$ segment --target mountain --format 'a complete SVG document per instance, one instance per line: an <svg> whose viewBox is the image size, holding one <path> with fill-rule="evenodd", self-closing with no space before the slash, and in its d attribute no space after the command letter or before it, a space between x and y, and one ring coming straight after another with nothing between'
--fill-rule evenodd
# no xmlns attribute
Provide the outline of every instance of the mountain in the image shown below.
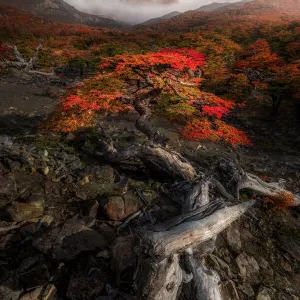
<svg viewBox="0 0 300 300"><path fill-rule="evenodd" d="M52 21L56 21L73 24L82 24L95 27L114 28L121 28L127 25L124 23L115 21L115 20L100 16L84 13L78 10L74 7L70 5L62 0L0 0L0 4L2 4L15 7L22 10L28 11L44 18Z"/></svg>
<svg viewBox="0 0 300 300"><path fill-rule="evenodd" d="M232 36L242 28L244 28L245 36L247 31L252 30L253 35L257 34L257 29L261 26L266 26L266 24L283 24L290 21L299 21L300 13L300 0L254 0L252 1L243 1L219 8L211 12L205 12L196 10L183 13L168 20L163 20L159 23L144 25L140 25L141 30L165 32L171 33L189 31L201 29L202 30L215 30L219 32L227 31L231 32ZM247 36L250 36L249 31Z"/></svg>
<svg viewBox="0 0 300 300"><path fill-rule="evenodd" d="M199 7L201 8L196 9L196 11L209 12L211 12L222 7L232 4L228 2L223 3L213 2L213 3L206 5Z"/></svg>
<svg viewBox="0 0 300 300"><path fill-rule="evenodd" d="M178 0L120 0L120 2L131 4L171 4L178 3Z"/></svg>
<svg viewBox="0 0 300 300"><path fill-rule="evenodd" d="M195 10L195 11L204 12L210 13L211 12L223 10L236 8L245 4L249 2L254 0L243 0L234 3L228 2L221 3L217 2L214 2L208 5L201 6L201 7ZM150 25L158 23L162 21L168 20L172 18L180 15L181 13L177 11L175 11L157 18L154 18L142 23L137 25L137 26L142 25Z"/></svg>
<svg viewBox="0 0 300 300"><path fill-rule="evenodd" d="M181 14L181 13L177 11L173 11L175 12L172 12L161 17L151 19L139 25L149 25L153 24L158 23L164 20L168 20L172 18Z"/></svg>
<svg viewBox="0 0 300 300"><path fill-rule="evenodd" d="M243 1L234 2L236 3L224 2L225 3L214 2L210 4L199 7L201 8L196 9L196 11L209 12L218 11L222 9L232 9L245 4L254 0L241 0Z"/></svg>

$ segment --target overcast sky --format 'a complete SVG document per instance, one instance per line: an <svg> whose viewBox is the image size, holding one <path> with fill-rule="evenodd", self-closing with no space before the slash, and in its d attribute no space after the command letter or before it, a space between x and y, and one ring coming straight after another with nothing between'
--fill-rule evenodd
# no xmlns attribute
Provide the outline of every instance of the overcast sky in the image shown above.
<svg viewBox="0 0 300 300"><path fill-rule="evenodd" d="M135 23L139 23L155 17L159 17L170 12L175 11L179 11L181 12L189 10L198 8L203 5L212 3L213 2L236 2L239 0L214 0L216 1L208 0L178 0L178 4L166 5L130 5L123 2L119 0L63 0L79 9L79 10L94 14L98 14L116 18L116 19L128 22Z"/></svg>

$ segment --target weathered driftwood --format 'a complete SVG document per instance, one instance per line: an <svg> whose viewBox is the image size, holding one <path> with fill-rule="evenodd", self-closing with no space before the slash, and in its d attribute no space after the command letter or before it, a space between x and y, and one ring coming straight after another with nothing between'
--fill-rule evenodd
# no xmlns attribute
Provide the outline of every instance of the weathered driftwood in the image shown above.
<svg viewBox="0 0 300 300"><path fill-rule="evenodd" d="M241 179L239 183L239 190L244 190L242 189L248 190L259 196L273 197L277 197L281 196L285 194L292 194L292 193L279 186L277 183L267 183L259 178L259 177L250 173L244 173L241 175ZM294 195L294 205L299 207L300 203L300 196L295 194Z"/></svg>
<svg viewBox="0 0 300 300"><path fill-rule="evenodd" d="M137 270L135 274L135 282L137 294L138 299L148 300L176 300L178 297L180 289L183 279L183 272L179 264L179 257L178 253L160 260L156 260L151 257L143 259L139 259Z"/></svg>
<svg viewBox="0 0 300 300"><path fill-rule="evenodd" d="M257 201L253 200L241 204L225 207L223 201L219 201L207 203L195 210L186 213L162 224L155 226L150 230L140 232L139 237L142 251L139 256L139 263L140 267L135 275L137 292L141 299L152 300L160 299L161 295L170 297L165 299L178 299L174 291L178 291L185 281L185 274L188 273L191 279L189 283L184 283L184 299L210 300L221 299L218 284L217 276L206 271L204 267L193 255L193 248L204 252L208 248L214 248L215 237L219 233L251 207ZM176 270L172 279L172 284L170 284L170 276L159 267L163 266L166 268L166 261L169 261L168 269ZM182 275L177 267L177 261L172 258L179 253L184 259L180 266L184 269ZM204 189L203 194L208 194L205 188L206 184L203 184ZM170 296L170 285L173 293ZM188 294L192 298L185 298ZM209 247L206 247L205 242L207 242ZM199 247L200 244L205 247Z"/></svg>
<svg viewBox="0 0 300 300"><path fill-rule="evenodd" d="M181 179L193 180L197 175L195 170L189 162L177 152L167 149L156 144L149 143L145 143L141 148L139 155L139 157L149 169L161 174L172 178L176 180Z"/></svg>
<svg viewBox="0 0 300 300"><path fill-rule="evenodd" d="M278 183L267 183L257 176L253 174L246 172L240 167L238 167L238 163L234 163L234 161L227 159L223 159L215 164L211 170L213 178L212 180L218 180L218 182L222 184L220 191L226 198L226 194L221 192L224 187L225 193L229 190L232 194L236 194L236 198L239 198L240 190L247 190L258 196L271 197L281 197L284 195L293 195L294 199L294 206L300 206L300 195L294 194L280 186Z"/></svg>
<svg viewBox="0 0 300 300"><path fill-rule="evenodd" d="M222 208L211 215L199 220L184 222L165 231L160 232L154 231L149 231L143 232L141 239L144 245L149 245L147 249L151 255L158 256L167 257L175 253L179 253L192 246L196 243L202 243L212 238L225 229L234 221L244 214L247 210L255 204L256 200L251 200L246 202L228 207Z"/></svg>
<svg viewBox="0 0 300 300"><path fill-rule="evenodd" d="M148 103L160 93L154 89L134 100L133 106L140 115L135 126L148 137L149 141L141 145L136 145L120 151L115 148L112 139L102 130L104 137L102 144L104 150L101 154L111 162L116 162L129 159L133 157L139 158L150 170L177 180L184 180L184 181L163 187L165 194L182 206L182 214L162 224L158 224L140 231L136 235L139 242L138 266L134 276L137 299L150 300L174 300L178 299L195 300L222 300L218 285L219 278L217 274L206 270L199 258L204 255L213 251L217 235L241 216L256 203L256 199L234 205L224 202L234 200L233 193L239 195L239 190L248 189L258 194L269 196L277 195L286 191L277 186L265 183L257 177L248 173L244 173L241 168L237 168L235 163L225 160L211 169L207 174L198 174L192 165L178 153L167 149L165 144L166 138L149 124L151 113ZM299 201L297 195L295 202ZM150 81L147 86L152 86Z"/></svg>
<svg viewBox="0 0 300 300"><path fill-rule="evenodd" d="M183 285L183 290L181 300L200 300L204 299L205 300L209 299L214 300L223 300L218 286L220 279L217 273L214 271L207 270L202 264L202 263L197 260L191 255L186 255L184 260L188 273L192 274L193 280Z"/></svg>

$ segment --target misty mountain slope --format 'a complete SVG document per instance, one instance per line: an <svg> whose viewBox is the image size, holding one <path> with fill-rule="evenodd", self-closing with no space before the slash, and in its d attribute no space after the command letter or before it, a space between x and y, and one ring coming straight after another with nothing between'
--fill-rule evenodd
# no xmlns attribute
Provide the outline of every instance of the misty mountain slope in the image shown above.
<svg viewBox="0 0 300 300"><path fill-rule="evenodd" d="M95 15L84 13L78 10L72 6L62 0L0 0L0 4L8 5L13 6L19 9L25 10L52 21L58 21L66 23L77 24L81 24L98 27L117 28L124 27L126 24L115 20Z"/></svg>
<svg viewBox="0 0 300 300"><path fill-rule="evenodd" d="M161 17L151 19L141 24L142 25L149 25L153 24L158 23L164 20L168 20L181 14L181 13L177 11L173 11L175 12L172 12L168 14L164 15Z"/></svg>
<svg viewBox="0 0 300 300"><path fill-rule="evenodd" d="M121 2L131 4L171 4L178 3L178 0L118 0Z"/></svg>
<svg viewBox="0 0 300 300"><path fill-rule="evenodd" d="M239 28L242 26L246 30L255 28L268 23L278 23L278 25L290 20L299 20L300 14L300 0L253 0L255 1L240 2L241 5L232 4L208 13L196 10L183 13L168 20L164 20L157 24L145 25L140 25L140 29L155 31L159 30L162 32L180 32L200 29L213 29L221 32L226 29L230 30L234 35L234 28Z"/></svg>
<svg viewBox="0 0 300 300"><path fill-rule="evenodd" d="M226 2L222 3L216 2L214 2L208 5L201 6L200 8L196 9L197 11L208 12L219 11L229 9L233 9L243 5L249 2L254 1L252 0L241 0L243 1L233 2L235 3Z"/></svg>
<svg viewBox="0 0 300 300"><path fill-rule="evenodd" d="M213 3L206 5L199 7L201 8L195 9L198 11L207 12L211 12L217 9L231 4L232 3L226 2L224 3L214 2Z"/></svg>

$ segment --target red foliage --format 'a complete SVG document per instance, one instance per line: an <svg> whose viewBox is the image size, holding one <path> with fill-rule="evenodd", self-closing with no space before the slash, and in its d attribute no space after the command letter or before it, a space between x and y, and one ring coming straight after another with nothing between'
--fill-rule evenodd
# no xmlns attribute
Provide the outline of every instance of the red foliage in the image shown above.
<svg viewBox="0 0 300 300"><path fill-rule="evenodd" d="M295 205L295 201L294 203L295 197L293 194L287 193L282 193L277 196L269 197L265 197L264 200L266 203L270 203L274 205L274 209L277 210L284 212L290 207L294 207Z"/></svg>
<svg viewBox="0 0 300 300"><path fill-rule="evenodd" d="M217 120L213 123L212 123L206 119L193 119L192 121L188 122L184 128L180 132L186 139L196 141L205 140L211 140L216 142L222 140L234 146L241 145L252 145L251 141L249 140L247 136L243 131L236 128L227 124L220 120Z"/></svg>
<svg viewBox="0 0 300 300"><path fill-rule="evenodd" d="M108 67L114 64L115 71L119 74L128 72L128 68L138 68L143 71L148 70L152 67L162 66L171 68L175 70L183 70L187 68L195 70L203 65L205 60L203 55L199 53L192 49L185 48L181 48L173 49L168 48L162 50L158 52L154 52L146 54L134 55L121 55L111 58L106 59L102 62L101 67Z"/></svg>
<svg viewBox="0 0 300 300"><path fill-rule="evenodd" d="M222 119L223 115L227 115L230 111L228 108L220 106L203 106L202 108L202 112L204 115L213 116L214 116L220 119L221 117Z"/></svg>

